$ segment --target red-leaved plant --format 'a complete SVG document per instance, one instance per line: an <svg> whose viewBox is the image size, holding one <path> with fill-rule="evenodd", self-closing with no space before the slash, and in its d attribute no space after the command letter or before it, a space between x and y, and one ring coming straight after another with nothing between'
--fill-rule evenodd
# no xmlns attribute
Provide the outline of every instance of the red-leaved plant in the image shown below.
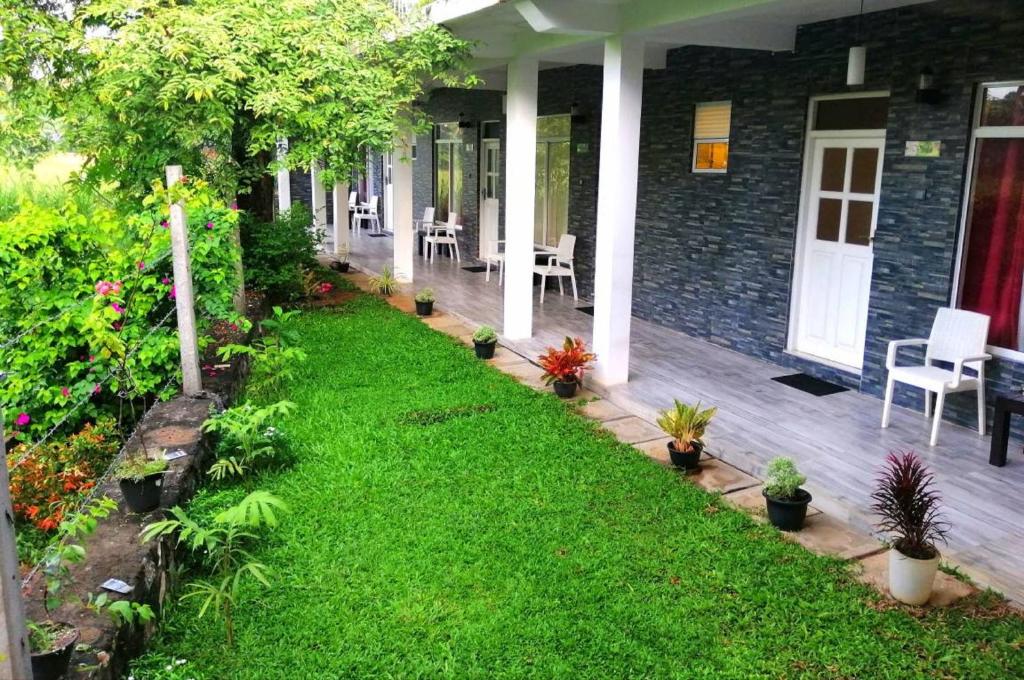
<svg viewBox="0 0 1024 680"><path fill-rule="evenodd" d="M555 382L572 382L581 380L585 370L590 368L590 364L597 358L595 354L587 351L584 341L580 338L571 338L567 336L564 341L562 350L550 346L544 354L539 357L539 362L544 371L542 378L546 384L550 385Z"/></svg>
<svg viewBox="0 0 1024 680"><path fill-rule="evenodd" d="M878 479L877 490L872 494L873 504L871 509L881 517L877 527L889 534L893 547L906 556L917 559L931 559L938 554L936 543L945 543L950 524L942 519L939 512L940 496L933 486L934 477L913 452L891 452L888 457L886 465Z"/></svg>

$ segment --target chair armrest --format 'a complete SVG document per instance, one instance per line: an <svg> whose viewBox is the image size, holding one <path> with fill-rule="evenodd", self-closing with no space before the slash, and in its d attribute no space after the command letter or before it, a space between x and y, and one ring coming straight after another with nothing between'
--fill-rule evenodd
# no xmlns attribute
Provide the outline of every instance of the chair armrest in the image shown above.
<svg viewBox="0 0 1024 680"><path fill-rule="evenodd" d="M984 353L984 354L973 356L960 358L955 361L953 370L954 376L952 383L953 388L959 387L961 381L963 377L963 369L965 364L983 361L987 361L993 359L990 354Z"/></svg>
<svg viewBox="0 0 1024 680"><path fill-rule="evenodd" d="M928 339L919 338L914 339L894 340L889 342L886 361L886 368L891 369L895 367L896 363L896 355L899 347L924 345L928 345Z"/></svg>

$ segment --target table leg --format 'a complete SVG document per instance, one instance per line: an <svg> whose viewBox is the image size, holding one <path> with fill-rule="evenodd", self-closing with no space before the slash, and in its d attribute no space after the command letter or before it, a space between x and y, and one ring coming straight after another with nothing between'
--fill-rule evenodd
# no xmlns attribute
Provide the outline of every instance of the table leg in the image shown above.
<svg viewBox="0 0 1024 680"><path fill-rule="evenodd" d="M996 466L1001 467L1006 465L1009 434L1009 423L1011 414L1002 404L997 402L994 415L992 437L989 464Z"/></svg>

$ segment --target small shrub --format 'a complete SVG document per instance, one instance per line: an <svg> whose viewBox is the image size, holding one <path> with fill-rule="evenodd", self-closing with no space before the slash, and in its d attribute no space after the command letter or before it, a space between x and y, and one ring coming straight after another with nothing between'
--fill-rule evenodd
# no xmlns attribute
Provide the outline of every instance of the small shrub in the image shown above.
<svg viewBox="0 0 1024 680"><path fill-rule="evenodd" d="M564 341L562 349L549 347L544 354L539 357L540 366L544 369L543 380L549 385L555 382L578 382L582 379L585 372L596 358L595 354L587 351L584 341L580 338L571 338L567 336Z"/></svg>
<svg viewBox="0 0 1024 680"><path fill-rule="evenodd" d="M489 344L497 342L497 333L493 327L485 325L478 328L473 335L473 339L476 343L485 344Z"/></svg>
<svg viewBox="0 0 1024 680"><path fill-rule="evenodd" d="M369 284L372 291L385 297L390 296L398 289L398 282L393 273L390 267L385 266L379 275L374 276L369 279Z"/></svg>
<svg viewBox="0 0 1024 680"><path fill-rule="evenodd" d="M886 465L878 479L876 491L872 495L873 502L872 509L880 517L878 527L889 534L891 545L908 557L919 559L930 559L938 553L936 543L945 542L950 525L941 518L939 508L940 496L933 486L933 476L913 452L893 452L888 456Z"/></svg>
<svg viewBox="0 0 1024 680"><path fill-rule="evenodd" d="M295 203L291 210L283 212L274 221L266 223L250 218L242 221L241 236L246 281L253 289L263 291L271 302L293 300L302 296L304 292L304 273L315 265L316 252L322 238L321 234L311 229L312 215L306 206Z"/></svg>
<svg viewBox="0 0 1024 680"><path fill-rule="evenodd" d="M271 394L285 381L293 377L295 365L306 360L307 356L304 351L291 345L295 340L295 333L287 323L300 312L294 310L284 313L281 307L274 306L273 316L262 321L260 327L264 334L254 339L251 345L229 344L218 348L217 353L222 360L228 360L241 355L248 356L251 360L250 374L246 389L250 395L262 397Z"/></svg>
<svg viewBox="0 0 1024 680"><path fill-rule="evenodd" d="M416 302L424 303L435 302L435 295L434 291L430 288L423 288L416 294L415 299Z"/></svg>
<svg viewBox="0 0 1024 680"><path fill-rule="evenodd" d="M140 454L126 457L117 467L114 474L117 479L139 482L148 476L166 471L168 467L167 461L163 459L149 459L144 453L138 452Z"/></svg>
<svg viewBox="0 0 1024 680"><path fill-rule="evenodd" d="M293 402L281 401L264 407L257 407L250 403L228 409L207 419L202 426L202 431L217 433L222 437L218 447L218 460L210 467L210 474L215 479L222 479L228 476L240 476L246 474L259 464L271 461L282 451L283 437L280 431L271 424L273 420L290 414L297 407Z"/></svg>
<svg viewBox="0 0 1024 680"><path fill-rule="evenodd" d="M784 499L789 499L794 497L798 488L806 481L806 476L799 472L793 460L787 457L776 457L768 465L764 488L765 493L773 498Z"/></svg>
<svg viewBox="0 0 1024 680"><path fill-rule="evenodd" d="M717 412L717 408L713 407L701 411L701 405L699 401L694 405L685 404L676 399L673 408L662 411L658 420L658 425L665 433L673 438L676 450L682 452L690 452L694 449L696 444L703 444L702 439L709 423Z"/></svg>

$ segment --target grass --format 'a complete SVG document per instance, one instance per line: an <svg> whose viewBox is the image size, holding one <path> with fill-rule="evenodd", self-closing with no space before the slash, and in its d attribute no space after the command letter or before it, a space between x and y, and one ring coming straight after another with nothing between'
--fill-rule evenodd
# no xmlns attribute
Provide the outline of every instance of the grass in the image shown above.
<svg viewBox="0 0 1024 680"><path fill-rule="evenodd" d="M703 678L942 677L999 678L1024 676L1024 620L971 605L917 616L886 604L851 578L842 562L812 555L633 450L618 443L549 395L536 393L474 359L471 351L371 297L360 297L337 312L309 312L296 321L309 359L280 395L299 403L298 413L284 423L298 458L292 467L264 475L257 484L287 500L293 511L256 553L273 569L273 588L249 591L238 607L237 646L228 650L220 624L186 602L173 605L150 653L136 668L134 678L545 677L582 678L655 677ZM243 489L202 491L194 506L205 512L240 498Z"/></svg>

